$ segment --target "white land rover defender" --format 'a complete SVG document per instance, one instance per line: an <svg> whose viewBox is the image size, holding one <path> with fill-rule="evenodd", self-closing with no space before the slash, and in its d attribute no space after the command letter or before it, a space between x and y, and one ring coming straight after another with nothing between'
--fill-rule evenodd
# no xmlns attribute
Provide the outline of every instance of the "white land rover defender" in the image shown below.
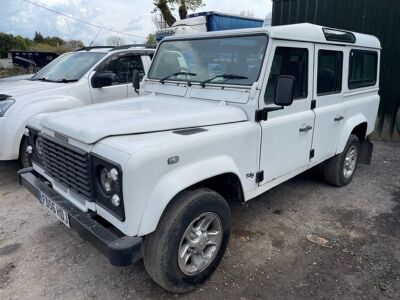
<svg viewBox="0 0 400 300"><path fill-rule="evenodd" d="M380 43L375 37L307 24L295 25L198 34L191 36L175 36L164 39L158 47L148 74L143 80L141 88L148 96L85 107L47 115L33 120L26 130L32 152L33 167L20 171L20 181L68 227L78 232L104 253L114 265L123 266L143 258L145 266L152 279L167 290L178 293L187 292L205 281L217 267L227 247L231 228L230 201L247 201L306 170L324 162L326 180L336 186L344 186L351 181L358 163L369 163L373 148L367 137L374 129L378 106Z"/></svg>
<svg viewBox="0 0 400 300"><path fill-rule="evenodd" d="M52 112L79 107L86 105L99 103L136 96L132 83L133 70L135 69L143 74L148 71L154 50L141 48L133 45L126 45L119 47L95 47L85 48L78 51L63 54L36 74L22 80L6 81L0 82L0 161L20 159L23 165L27 167L26 141L23 137L25 126L30 118L40 113Z"/></svg>

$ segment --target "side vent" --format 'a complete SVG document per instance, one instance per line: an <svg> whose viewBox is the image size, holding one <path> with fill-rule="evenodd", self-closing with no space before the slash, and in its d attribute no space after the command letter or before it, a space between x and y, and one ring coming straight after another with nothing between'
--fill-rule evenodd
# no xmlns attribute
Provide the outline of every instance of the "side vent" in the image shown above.
<svg viewBox="0 0 400 300"><path fill-rule="evenodd" d="M204 132L209 130L202 128L192 128L190 129L186 129L173 131L174 134L183 135L192 135Z"/></svg>

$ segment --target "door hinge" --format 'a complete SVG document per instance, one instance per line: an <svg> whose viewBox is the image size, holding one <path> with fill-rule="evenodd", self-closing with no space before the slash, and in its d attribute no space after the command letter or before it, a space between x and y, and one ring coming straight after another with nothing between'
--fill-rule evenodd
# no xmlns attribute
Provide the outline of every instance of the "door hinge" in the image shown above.
<svg viewBox="0 0 400 300"><path fill-rule="evenodd" d="M314 110L316 107L316 100L312 100L311 103L311 110Z"/></svg>
<svg viewBox="0 0 400 300"><path fill-rule="evenodd" d="M314 159L315 154L315 150L313 148L310 152L310 161L313 157Z"/></svg>
<svg viewBox="0 0 400 300"><path fill-rule="evenodd" d="M264 171L259 171L261 172L257 172L256 177L256 183L262 183L260 182L264 181Z"/></svg>

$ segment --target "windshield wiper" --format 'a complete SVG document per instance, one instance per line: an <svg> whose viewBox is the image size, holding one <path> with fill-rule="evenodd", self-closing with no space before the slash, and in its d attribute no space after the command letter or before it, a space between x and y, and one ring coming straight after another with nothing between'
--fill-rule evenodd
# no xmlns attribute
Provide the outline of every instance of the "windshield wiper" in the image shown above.
<svg viewBox="0 0 400 300"><path fill-rule="evenodd" d="M248 79L248 77L239 75L231 74L220 74L222 75L217 75L212 78L211 78L200 83L200 84L203 88L207 85L206 84L211 82L218 78L221 78L226 79L221 83L225 83L230 80L237 79L241 80Z"/></svg>
<svg viewBox="0 0 400 300"><path fill-rule="evenodd" d="M39 78L33 78L30 80L35 81L39 81L54 82L51 80L47 79L43 77Z"/></svg>
<svg viewBox="0 0 400 300"><path fill-rule="evenodd" d="M180 75L193 76L197 76L197 74L196 73L184 72L178 72L171 74L161 79L160 82L162 84L164 84L166 80L167 80L172 77L175 77Z"/></svg>
<svg viewBox="0 0 400 300"><path fill-rule="evenodd" d="M65 83L76 82L79 80L75 79L60 79L62 80L55 81L53 82L61 83Z"/></svg>

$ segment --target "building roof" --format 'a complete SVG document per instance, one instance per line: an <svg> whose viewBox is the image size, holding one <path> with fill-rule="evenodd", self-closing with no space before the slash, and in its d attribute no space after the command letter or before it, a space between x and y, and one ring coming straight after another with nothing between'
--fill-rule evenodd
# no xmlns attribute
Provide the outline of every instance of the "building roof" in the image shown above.
<svg viewBox="0 0 400 300"><path fill-rule="evenodd" d="M380 49L381 47L380 41L375 36L341 30L339 29L333 29L343 32L352 34L355 38L355 42L342 42L327 40L324 33L324 29L332 29L316 25L308 23L303 23L299 24L256 28L209 32L206 33L186 34L177 35L165 38L165 40L183 39L187 38L206 37L224 36L241 34L262 33L266 33L273 39L278 39L298 41L330 44L347 45Z"/></svg>

